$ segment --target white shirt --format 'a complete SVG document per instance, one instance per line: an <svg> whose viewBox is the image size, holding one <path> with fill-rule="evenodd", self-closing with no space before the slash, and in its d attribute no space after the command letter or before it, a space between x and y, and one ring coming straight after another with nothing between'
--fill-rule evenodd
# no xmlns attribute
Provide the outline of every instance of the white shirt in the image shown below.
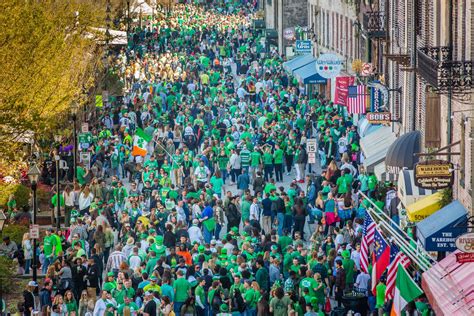
<svg viewBox="0 0 474 316"><path fill-rule="evenodd" d="M259 204L254 203L252 203L250 207L250 220L257 220L258 222L260 213L260 209L258 205Z"/></svg>
<svg viewBox="0 0 474 316"><path fill-rule="evenodd" d="M91 202L93 201L94 195L90 192L88 196L86 196L82 191L79 196L79 210L83 210L90 206Z"/></svg>
<svg viewBox="0 0 474 316"><path fill-rule="evenodd" d="M361 256L360 252L359 252L355 250L351 252L351 258L355 263L357 269L360 270L360 256Z"/></svg>
<svg viewBox="0 0 474 316"><path fill-rule="evenodd" d="M203 236L201 229L197 226L192 225L188 230L189 238L192 245L195 241L200 243L204 239Z"/></svg>
<svg viewBox="0 0 474 316"><path fill-rule="evenodd" d="M134 270L140 266L142 261L140 257L138 255L132 254L129 258L129 265L130 269Z"/></svg>
<svg viewBox="0 0 474 316"><path fill-rule="evenodd" d="M370 279L370 275L362 272L363 273L358 274L355 284L357 284L356 287L362 290L368 290L368 284Z"/></svg>

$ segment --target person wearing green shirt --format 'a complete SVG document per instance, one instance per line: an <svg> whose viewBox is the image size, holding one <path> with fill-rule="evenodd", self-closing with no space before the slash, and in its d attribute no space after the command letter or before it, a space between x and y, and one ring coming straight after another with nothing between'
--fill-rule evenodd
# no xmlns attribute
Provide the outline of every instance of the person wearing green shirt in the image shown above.
<svg viewBox="0 0 474 316"><path fill-rule="evenodd" d="M220 198L221 198L222 190L224 183L223 179L222 179L220 170L216 170L216 171L210 180L210 184L212 185L212 189L215 194Z"/></svg>
<svg viewBox="0 0 474 316"><path fill-rule="evenodd" d="M195 296L195 306L197 310L199 316L200 315L204 314L205 308L205 301L206 297L204 288L206 281L202 278L198 278L198 284L196 287L194 292Z"/></svg>
<svg viewBox="0 0 474 316"><path fill-rule="evenodd" d="M79 313L78 312L78 306L75 298L72 291L67 291L64 296L64 304L66 305L67 311L67 315L71 315Z"/></svg>
<svg viewBox="0 0 474 316"><path fill-rule="evenodd" d="M373 193L375 190L377 184L377 180L376 176L372 173L370 173L367 182L368 180L368 190L369 188L368 197L371 198L372 198Z"/></svg>
<svg viewBox="0 0 474 316"><path fill-rule="evenodd" d="M342 253L343 261L342 259L343 265L343 267L345 271L346 279L346 287L351 289L354 282L354 273L356 272L356 268L354 260L350 259L350 254L349 250L343 250Z"/></svg>
<svg viewBox="0 0 474 316"><path fill-rule="evenodd" d="M182 270L178 270L176 274L177 274L177 278L174 283L173 286L174 291L175 295L174 304L174 308L175 312L180 311L182 306L186 300L187 300L191 293L191 285L189 281L185 278Z"/></svg>
<svg viewBox="0 0 474 316"><path fill-rule="evenodd" d="M54 254L56 257L63 251L62 247L61 238L53 231L51 235L52 239L53 237L53 241L54 249L55 249Z"/></svg>
<svg viewBox="0 0 474 316"><path fill-rule="evenodd" d="M310 270L306 270L306 277L302 279L301 280L299 285L300 291L300 295L303 295L303 289L307 288L309 292L309 296L313 297L315 295L316 291L318 285L316 280L315 280L312 275L314 273Z"/></svg>
<svg viewBox="0 0 474 316"><path fill-rule="evenodd" d="M259 259L256 263L257 271L255 277L255 278L257 282L263 290L268 291L269 289L269 273L267 269L264 265L263 259Z"/></svg>
<svg viewBox="0 0 474 316"><path fill-rule="evenodd" d="M275 291L274 297L270 300L269 307L269 311L275 316L287 316L288 312L291 307L292 302L291 298L287 295L285 295L285 293L282 287L278 287Z"/></svg>
<svg viewBox="0 0 474 316"><path fill-rule="evenodd" d="M376 287L376 306L375 306L378 310L378 315L383 315L384 313L385 298L386 288L386 282L384 277L381 277L377 286Z"/></svg>
<svg viewBox="0 0 474 316"><path fill-rule="evenodd" d="M243 298L246 306L246 312L250 315L252 315L255 311L257 302L256 299L256 291L252 288L250 280L246 280L244 283L244 287L245 291L243 294Z"/></svg>
<svg viewBox="0 0 474 316"><path fill-rule="evenodd" d="M137 313L139 310L139 308L135 302L133 302L131 298L127 296L125 296L124 299L124 303L118 305L118 311L117 309L118 315L124 315L124 312L128 310L130 312L129 315L137 315Z"/></svg>
<svg viewBox="0 0 474 316"><path fill-rule="evenodd" d="M274 166L276 178L276 182L283 181L283 160L284 152L280 147L279 145L275 145L275 151L273 155L274 162Z"/></svg>
<svg viewBox="0 0 474 316"><path fill-rule="evenodd" d="M273 176L273 156L271 152L271 147L267 147L263 155L264 173L264 179L266 182L270 180Z"/></svg>
<svg viewBox="0 0 474 316"><path fill-rule="evenodd" d="M55 238L51 235L52 229L48 229L47 231L46 229L46 235L43 239L43 244L44 262L42 266L42 274L46 274L48 268L51 263L53 262L55 250Z"/></svg>
<svg viewBox="0 0 474 316"><path fill-rule="evenodd" d="M76 168L76 175L77 181L82 187L86 182L86 176L88 172L87 172L82 163L78 163L77 167Z"/></svg>

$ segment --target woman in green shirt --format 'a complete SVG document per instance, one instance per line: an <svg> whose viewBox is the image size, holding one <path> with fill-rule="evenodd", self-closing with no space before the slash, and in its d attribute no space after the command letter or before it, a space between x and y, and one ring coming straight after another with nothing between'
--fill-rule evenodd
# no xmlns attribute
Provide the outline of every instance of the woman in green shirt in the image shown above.
<svg viewBox="0 0 474 316"><path fill-rule="evenodd" d="M73 294L70 290L66 292L64 298L64 302L67 308L67 314L68 316L73 315L77 315L78 311L78 306Z"/></svg>
<svg viewBox="0 0 474 316"><path fill-rule="evenodd" d="M221 198L222 190L222 188L224 184L223 180L221 176L221 173L219 169L217 169L214 174L211 178L210 180L210 184L212 185L213 192L220 198Z"/></svg>

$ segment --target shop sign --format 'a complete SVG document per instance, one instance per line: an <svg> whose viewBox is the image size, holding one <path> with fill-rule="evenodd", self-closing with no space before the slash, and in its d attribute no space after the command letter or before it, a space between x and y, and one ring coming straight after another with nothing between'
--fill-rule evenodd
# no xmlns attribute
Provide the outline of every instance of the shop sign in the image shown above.
<svg viewBox="0 0 474 316"><path fill-rule="evenodd" d="M295 49L296 53L301 54L311 54L312 52L312 42L309 40L297 40L295 45Z"/></svg>
<svg viewBox="0 0 474 316"><path fill-rule="evenodd" d="M316 61L316 69L319 74L324 78L329 79L334 78L339 75L342 69L343 65L343 60L339 58L336 54L326 53L328 54L321 54L319 58Z"/></svg>
<svg viewBox="0 0 474 316"><path fill-rule="evenodd" d="M419 187L426 189L432 189L437 190L447 188L452 186L454 178L453 175L453 167L452 163L446 161L436 160L429 160L431 161L422 162L415 164L415 184Z"/></svg>
<svg viewBox="0 0 474 316"><path fill-rule="evenodd" d="M366 115L366 119L367 119L369 123L374 124L389 124L391 121L391 113L389 112L368 112Z"/></svg>
<svg viewBox="0 0 474 316"><path fill-rule="evenodd" d="M456 259L457 263L461 263L461 264L465 263L469 263L474 262L474 253L456 253Z"/></svg>
<svg viewBox="0 0 474 316"><path fill-rule="evenodd" d="M470 253L474 255L474 233L470 232L472 233L467 233L460 236L456 239L456 247L461 251L465 253Z"/></svg>
<svg viewBox="0 0 474 316"><path fill-rule="evenodd" d="M283 32L283 37L287 40L294 40L295 38L295 32L294 28L285 28Z"/></svg>
<svg viewBox="0 0 474 316"><path fill-rule="evenodd" d="M459 234L459 229L450 229L448 228L445 230L437 233L430 236L422 243L426 251L454 251L456 248L456 238Z"/></svg>

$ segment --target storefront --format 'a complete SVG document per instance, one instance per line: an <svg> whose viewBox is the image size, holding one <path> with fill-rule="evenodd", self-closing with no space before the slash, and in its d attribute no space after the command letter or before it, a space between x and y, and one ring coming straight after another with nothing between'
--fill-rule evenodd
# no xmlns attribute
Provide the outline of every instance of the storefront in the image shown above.
<svg viewBox="0 0 474 316"><path fill-rule="evenodd" d="M316 60L312 55L308 54L306 55L302 55L292 59L284 63L283 64L283 69L287 71L289 73L293 74L294 71L313 62L317 61ZM315 70L316 72L316 67Z"/></svg>
<svg viewBox="0 0 474 316"><path fill-rule="evenodd" d="M410 205L427 196L431 195L437 191L421 188L416 185L414 179L414 170L400 170L398 177L398 196L402 205L402 208L405 208Z"/></svg>
<svg viewBox="0 0 474 316"><path fill-rule="evenodd" d="M426 196L414 203L406 206L406 210L407 216L409 221L413 223L419 222L438 211L442 207L441 203L442 193L437 191L436 193Z"/></svg>
<svg viewBox="0 0 474 316"><path fill-rule="evenodd" d="M316 60L306 65L295 70L293 74L298 80L300 82L304 83L307 89L308 95L312 96L316 92L320 93L324 93L325 87L328 80L322 77L317 73L316 68Z"/></svg>

